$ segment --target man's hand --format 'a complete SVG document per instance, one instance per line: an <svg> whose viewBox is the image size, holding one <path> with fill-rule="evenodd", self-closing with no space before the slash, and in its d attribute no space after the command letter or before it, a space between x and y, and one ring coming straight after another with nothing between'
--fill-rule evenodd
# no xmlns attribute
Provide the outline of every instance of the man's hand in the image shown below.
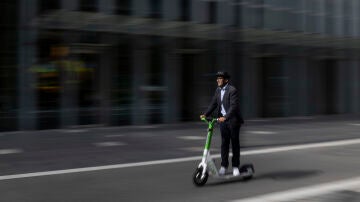
<svg viewBox="0 0 360 202"><path fill-rule="evenodd" d="M201 116L200 114L200 119L202 119L206 117L203 113Z"/></svg>
<svg viewBox="0 0 360 202"><path fill-rule="evenodd" d="M223 122L227 119L224 117L220 117L219 119L218 117L218 122L222 123Z"/></svg>

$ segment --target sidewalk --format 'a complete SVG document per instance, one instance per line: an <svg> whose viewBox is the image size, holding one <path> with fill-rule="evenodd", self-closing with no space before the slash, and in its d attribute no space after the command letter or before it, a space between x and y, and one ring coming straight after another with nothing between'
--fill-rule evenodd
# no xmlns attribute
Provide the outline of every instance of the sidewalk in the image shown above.
<svg viewBox="0 0 360 202"><path fill-rule="evenodd" d="M10 131L0 132L0 137L2 133L3 134L33 133L37 133L57 131L73 131L74 133L77 131L92 131L96 132L107 131L129 132L133 133L134 132L155 131L172 130L195 129L200 129L204 127L204 123L199 120L198 122L185 122L170 124L158 124L140 125L118 126L85 125L81 125L58 129L39 130L23 131ZM290 124L302 124L318 122L327 122L325 123L344 121L354 122L359 121L360 124L360 114L345 114L341 115L332 115L310 116L289 117L271 118L267 118L245 119L245 123L242 128L246 127L265 126L273 125Z"/></svg>

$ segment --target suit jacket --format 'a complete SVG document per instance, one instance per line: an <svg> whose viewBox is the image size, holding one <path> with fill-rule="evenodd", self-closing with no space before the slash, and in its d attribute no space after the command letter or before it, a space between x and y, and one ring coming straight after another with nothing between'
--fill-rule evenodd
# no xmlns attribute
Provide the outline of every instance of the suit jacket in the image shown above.
<svg viewBox="0 0 360 202"><path fill-rule="evenodd" d="M225 117L228 122L229 120L231 124L243 124L244 122L241 113L238 93L236 88L228 84L225 90L224 96L223 97L223 101L221 101L221 88L217 88L209 106L206 112L205 111L205 116L209 116L210 115L215 111L217 117L221 117L221 105L222 103L226 112L226 113Z"/></svg>

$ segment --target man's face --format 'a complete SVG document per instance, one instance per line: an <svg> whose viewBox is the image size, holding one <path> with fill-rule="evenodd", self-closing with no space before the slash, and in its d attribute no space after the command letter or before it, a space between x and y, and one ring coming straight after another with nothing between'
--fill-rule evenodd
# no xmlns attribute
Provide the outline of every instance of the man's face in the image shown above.
<svg viewBox="0 0 360 202"><path fill-rule="evenodd" d="M217 77L217 81L218 87L223 87L225 84L226 86L226 84L228 80L223 78L224 77Z"/></svg>

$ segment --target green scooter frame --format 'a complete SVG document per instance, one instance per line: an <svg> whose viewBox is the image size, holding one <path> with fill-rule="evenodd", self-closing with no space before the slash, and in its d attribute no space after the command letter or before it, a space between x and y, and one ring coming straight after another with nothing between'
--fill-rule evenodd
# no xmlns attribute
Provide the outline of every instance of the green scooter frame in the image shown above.
<svg viewBox="0 0 360 202"><path fill-rule="evenodd" d="M252 178L254 173L255 173L254 167L252 164L248 164L244 165L240 168L240 175L238 176L234 176L231 174L220 175L216 166L210 154L210 149L213 132L214 126L218 121L216 118L212 118L206 117L208 118L202 118L201 120L208 124L206 144L203 153L202 159L200 163L196 169L193 175L193 183L197 186L202 186L207 182L209 175L215 178L226 179L237 178L241 178L245 180L248 180Z"/></svg>

